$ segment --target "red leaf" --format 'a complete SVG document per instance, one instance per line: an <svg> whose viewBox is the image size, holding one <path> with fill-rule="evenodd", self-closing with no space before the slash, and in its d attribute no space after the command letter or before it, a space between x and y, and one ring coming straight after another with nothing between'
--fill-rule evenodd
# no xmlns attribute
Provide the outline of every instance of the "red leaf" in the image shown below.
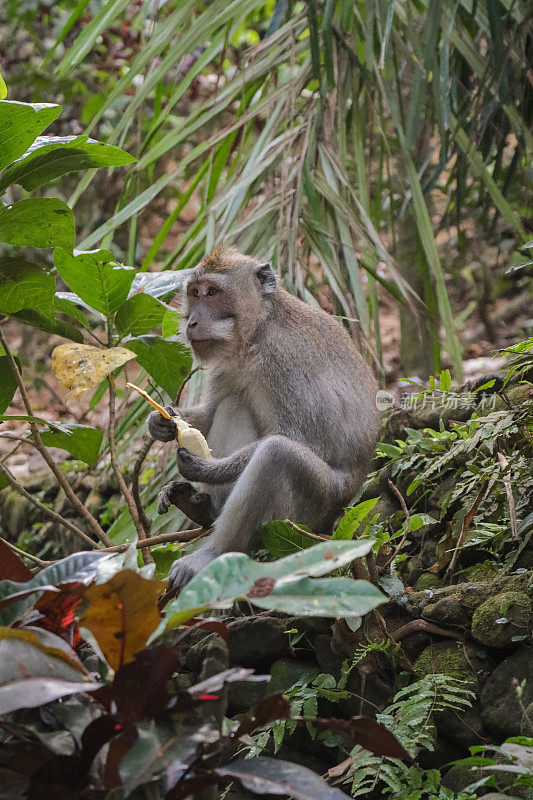
<svg viewBox="0 0 533 800"><path fill-rule="evenodd" d="M34 577L29 569L4 540L0 539L0 580L7 579L18 582L26 582Z"/></svg>

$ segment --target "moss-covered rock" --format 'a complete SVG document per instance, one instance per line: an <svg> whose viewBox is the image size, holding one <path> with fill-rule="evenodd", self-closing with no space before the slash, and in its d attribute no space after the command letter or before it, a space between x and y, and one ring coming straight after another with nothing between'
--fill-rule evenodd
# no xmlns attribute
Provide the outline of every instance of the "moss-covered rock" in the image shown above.
<svg viewBox="0 0 533 800"><path fill-rule="evenodd" d="M521 641L518 637L528 636L531 629L532 621L533 604L529 596L523 592L510 591L499 594L484 601L473 613L471 632L473 637L479 642L488 646L498 648L505 648Z"/></svg>
<svg viewBox="0 0 533 800"><path fill-rule="evenodd" d="M430 604L426 606L422 613L423 618L436 624L450 627L454 627L462 629L468 629L470 621L469 617L458 596L452 595L442 598L435 603Z"/></svg>
<svg viewBox="0 0 533 800"><path fill-rule="evenodd" d="M466 570L465 575L468 581L476 582L489 580L498 574L499 567L496 561L486 560L474 565Z"/></svg>
<svg viewBox="0 0 533 800"><path fill-rule="evenodd" d="M500 663L488 679L483 689L481 696L482 717L487 728L501 740L511 736L520 735L524 718L524 711L533 701L533 647L524 646ZM517 689L525 680L524 689L519 702Z"/></svg>
<svg viewBox="0 0 533 800"><path fill-rule="evenodd" d="M429 645L424 649L414 664L414 670L416 675L421 678L427 675L441 673L469 682L473 686L485 677L486 670L485 665L480 656L478 649L453 641L443 641Z"/></svg>
<svg viewBox="0 0 533 800"><path fill-rule="evenodd" d="M427 572L421 575L417 580L414 587L415 591L422 591L435 588L439 588L441 585L441 580L435 575L431 573Z"/></svg>

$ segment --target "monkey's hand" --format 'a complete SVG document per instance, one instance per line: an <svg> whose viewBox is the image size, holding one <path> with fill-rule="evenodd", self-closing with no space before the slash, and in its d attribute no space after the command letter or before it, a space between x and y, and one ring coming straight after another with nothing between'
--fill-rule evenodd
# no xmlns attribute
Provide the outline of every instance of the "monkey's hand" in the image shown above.
<svg viewBox="0 0 533 800"><path fill-rule="evenodd" d="M177 451L177 463L178 469L181 475L188 480L193 481L204 481L209 482L209 475L213 468L214 460L195 455L185 448L181 447Z"/></svg>
<svg viewBox="0 0 533 800"><path fill-rule="evenodd" d="M177 428L176 423L172 420L168 420L161 415L158 411L153 411L148 418L148 427L150 435L155 439L162 442L167 442L176 440L177 432ZM167 406L166 409L171 416L175 416L176 412L171 406Z"/></svg>
<svg viewBox="0 0 533 800"><path fill-rule="evenodd" d="M170 569L168 576L168 592L174 594L181 590L194 576L198 572L210 563L216 557L216 553L207 546L204 546L192 554L183 557L174 562Z"/></svg>
<svg viewBox="0 0 533 800"><path fill-rule="evenodd" d="M181 481L173 481L165 486L160 492L158 496L158 514L166 514L170 506L174 505L182 511L191 520L206 528L212 525L216 517L216 511L211 498L209 494L197 491L190 483Z"/></svg>

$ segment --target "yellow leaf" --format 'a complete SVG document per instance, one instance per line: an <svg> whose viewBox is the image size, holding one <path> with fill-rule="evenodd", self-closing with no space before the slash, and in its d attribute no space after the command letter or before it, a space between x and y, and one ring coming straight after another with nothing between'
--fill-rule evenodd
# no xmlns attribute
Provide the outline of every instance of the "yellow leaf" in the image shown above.
<svg viewBox="0 0 533 800"><path fill-rule="evenodd" d="M92 386L98 385L109 374L119 366L136 357L135 353L123 347L114 347L103 349L83 344L64 344L55 348L52 354L52 369L58 380L74 396L82 393Z"/></svg>
<svg viewBox="0 0 533 800"><path fill-rule="evenodd" d="M132 570L126 569L116 574L105 583L89 587L84 595L89 603L79 621L80 625L89 629L95 637L102 652L111 668L115 670L133 659L135 654L144 648L149 637L161 622L157 601L167 585L164 581L144 578Z"/></svg>
<svg viewBox="0 0 533 800"><path fill-rule="evenodd" d="M0 100L4 100L7 96L7 88L4 80L3 79L1 75L0 76Z"/></svg>

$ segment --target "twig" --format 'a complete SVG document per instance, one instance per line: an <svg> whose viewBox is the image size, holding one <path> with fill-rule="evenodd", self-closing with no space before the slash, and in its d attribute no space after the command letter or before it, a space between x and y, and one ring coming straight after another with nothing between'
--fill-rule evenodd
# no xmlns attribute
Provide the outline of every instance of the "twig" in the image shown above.
<svg viewBox="0 0 533 800"><path fill-rule="evenodd" d="M194 368L183 381L177 394L175 402L176 405L179 405L183 391L185 387L195 373L203 368L201 365Z"/></svg>
<svg viewBox="0 0 533 800"><path fill-rule="evenodd" d="M409 530L409 521L410 517L408 508L404 499L401 493L391 480L388 480L388 484L400 502L403 511L405 516L404 526L404 531L400 541L389 559L384 566L384 570L391 564L398 555L402 548L407 538Z"/></svg>
<svg viewBox="0 0 533 800"><path fill-rule="evenodd" d="M454 631L447 629L441 627L422 619L415 619L396 630L393 635L395 640L399 641L412 633L422 631L432 634L455 639L462 642L466 641L466 637L458 631Z"/></svg>
<svg viewBox="0 0 533 800"><path fill-rule="evenodd" d="M482 500L487 492L488 484L486 484L480 490L472 506L465 516L463 520L461 531L451 560L446 573L452 572L457 562L460 550L461 549L476 513Z"/></svg>
<svg viewBox="0 0 533 800"><path fill-rule="evenodd" d="M52 472L58 484L64 491L67 497L78 513L87 523L94 535L101 541L107 545L111 545L112 541L89 511L73 491L66 478L42 441L38 427L34 422L30 420L29 425L37 448ZM0 326L0 342L3 347L16 381L28 416L33 417L33 410L26 391L22 377L15 360L10 350L3 332Z"/></svg>
<svg viewBox="0 0 533 800"><path fill-rule="evenodd" d="M312 533L300 527L289 519L285 519L284 522L292 528L298 532L306 536L316 539L320 541L324 541L328 542L331 541L331 537L324 536Z"/></svg>
<svg viewBox="0 0 533 800"><path fill-rule="evenodd" d="M16 553L21 556L27 558L42 567L55 563L54 561L47 561L43 560L32 554L26 552L16 546L10 542L0 537L0 540Z"/></svg>
<svg viewBox="0 0 533 800"><path fill-rule="evenodd" d="M504 473L502 477L505 488L509 508L511 529L513 539L518 539L517 523L515 502L512 490L511 479L509 473ZM500 452L498 452L498 459L501 467L504 472L509 465L508 459Z"/></svg>
<svg viewBox="0 0 533 800"><path fill-rule="evenodd" d="M147 533L142 523L133 497L127 486L121 471L118 460L115 437L115 408L116 392L113 374L108 374L109 396L109 412L108 435L111 464L119 485L120 490L128 506L139 540L143 541L146 539ZM145 563L153 563L153 559L149 549L145 548L142 552Z"/></svg>
<svg viewBox="0 0 533 800"><path fill-rule="evenodd" d="M170 543L180 543L191 544L203 538L211 533L211 528L203 530L202 528L197 528L184 531L180 531L171 533L161 534L136 542L136 549L145 548ZM122 552L130 546L128 542L123 544L107 548L101 548L99 552ZM196 533L200 531L200 535L193 537L186 535Z"/></svg>
<svg viewBox="0 0 533 800"><path fill-rule="evenodd" d="M97 544L84 532L75 525L46 506L30 494L21 483L20 484L4 464L0 463L0 470L5 476L16 491L27 499L46 516L58 524L62 525L67 528L80 538L90 545L90 548L97 549Z"/></svg>
<svg viewBox="0 0 533 800"><path fill-rule="evenodd" d="M155 442L154 438L148 437L145 442L134 465L132 479L132 486L131 490L133 498L137 508L138 513L144 528L148 535L150 534L152 522L147 516L144 510L140 496L139 483L140 473L143 464L151 448Z"/></svg>

